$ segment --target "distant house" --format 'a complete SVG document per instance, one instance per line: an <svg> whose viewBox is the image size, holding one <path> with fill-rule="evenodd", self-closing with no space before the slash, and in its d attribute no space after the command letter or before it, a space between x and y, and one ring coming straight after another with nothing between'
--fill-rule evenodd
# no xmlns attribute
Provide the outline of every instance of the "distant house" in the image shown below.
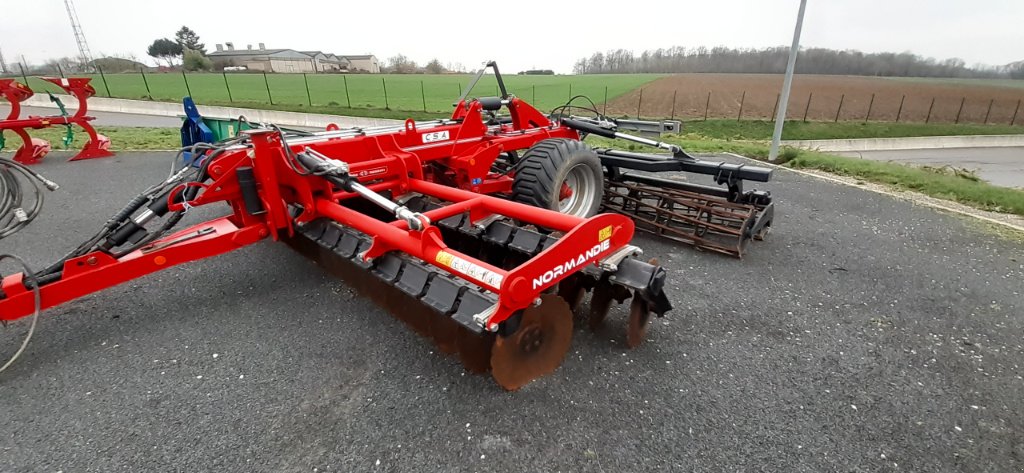
<svg viewBox="0 0 1024 473"><path fill-rule="evenodd" d="M223 44L216 44L216 50L207 55L219 69L230 70L248 70L281 73L361 72L380 73L379 59L372 55L343 56L321 51L299 51L291 49L267 49L264 43L258 43L258 49L253 49L251 44L245 49L235 49L234 43L228 42Z"/></svg>
<svg viewBox="0 0 1024 473"><path fill-rule="evenodd" d="M246 50L235 50L233 43L228 42L223 45L217 43L216 50L207 54L208 58L212 60L215 66L219 68L230 67L244 67L249 70L283 73L294 73L317 72L313 58L301 52L290 49L266 49L263 43L259 43L259 49L252 49L251 44Z"/></svg>
<svg viewBox="0 0 1024 473"><path fill-rule="evenodd" d="M361 71L371 73L380 73L380 67L378 59L374 55L351 55L339 56L339 58L345 58L349 63L349 69L352 71Z"/></svg>

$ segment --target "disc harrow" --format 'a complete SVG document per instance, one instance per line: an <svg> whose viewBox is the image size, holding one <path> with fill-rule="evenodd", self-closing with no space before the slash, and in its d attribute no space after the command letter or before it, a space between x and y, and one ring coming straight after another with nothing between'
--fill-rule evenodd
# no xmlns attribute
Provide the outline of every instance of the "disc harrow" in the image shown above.
<svg viewBox="0 0 1024 473"><path fill-rule="evenodd" d="M470 372L489 373L501 387L513 391L557 369L571 346L576 311L592 330L601 326L615 304L629 303L624 340L629 348L643 343L652 318L664 316L673 307L665 291L667 271L631 243L637 228L714 249L716 237L740 239L740 246L720 245L719 251L742 255L743 240L761 236L770 225L773 207L768 193L742 190L742 179L767 181L770 169L695 159L673 146L623 134L596 123L546 115L507 92L496 65L489 63L467 88L467 93L488 68L494 71L501 96L459 99L451 118L369 128L331 129L320 132L285 131L274 125L259 124L224 142L191 144L188 157L167 179L148 188L102 225L99 231L49 266L0 278L0 321L7 322L164 269L269 240L283 241L436 344L440 352L456 356ZM589 148L580 133L626 138L673 151L668 157ZM679 171L711 175L724 189L656 178L634 172ZM178 230L187 209L213 205L228 209L226 215Z"/></svg>

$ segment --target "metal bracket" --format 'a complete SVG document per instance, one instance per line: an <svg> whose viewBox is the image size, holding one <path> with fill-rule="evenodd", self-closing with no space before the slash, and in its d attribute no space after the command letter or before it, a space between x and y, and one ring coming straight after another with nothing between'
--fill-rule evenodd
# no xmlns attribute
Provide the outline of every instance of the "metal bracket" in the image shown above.
<svg viewBox="0 0 1024 473"><path fill-rule="evenodd" d="M505 217L501 215L496 214L492 214L480 219L472 225L481 230L486 230L488 226L496 221L504 219Z"/></svg>
<svg viewBox="0 0 1024 473"><path fill-rule="evenodd" d="M618 264L627 257L632 256L638 256L642 254L642 250L638 247L630 245L626 245L611 254L598 262L596 266L605 271L614 272L618 270Z"/></svg>
<svg viewBox="0 0 1024 473"><path fill-rule="evenodd" d="M498 325L496 324L490 327L488 326L488 322L492 316L496 313L498 308L498 304L494 304L494 305L487 309L481 312L474 315L473 318L474 321L486 330L494 332L498 330Z"/></svg>

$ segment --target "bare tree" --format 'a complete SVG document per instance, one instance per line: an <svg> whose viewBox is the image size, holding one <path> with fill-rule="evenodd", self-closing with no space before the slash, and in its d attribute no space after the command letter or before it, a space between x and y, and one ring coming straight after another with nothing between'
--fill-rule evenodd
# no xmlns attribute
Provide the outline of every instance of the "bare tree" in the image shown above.
<svg viewBox="0 0 1024 473"><path fill-rule="evenodd" d="M389 58L387 61L388 67L387 65L388 72L399 74L406 74L415 73L418 68L416 63L404 55L402 53Z"/></svg>
<svg viewBox="0 0 1024 473"><path fill-rule="evenodd" d="M440 74L444 73L448 71L445 67L437 58L434 58L424 66L425 71L430 74Z"/></svg>

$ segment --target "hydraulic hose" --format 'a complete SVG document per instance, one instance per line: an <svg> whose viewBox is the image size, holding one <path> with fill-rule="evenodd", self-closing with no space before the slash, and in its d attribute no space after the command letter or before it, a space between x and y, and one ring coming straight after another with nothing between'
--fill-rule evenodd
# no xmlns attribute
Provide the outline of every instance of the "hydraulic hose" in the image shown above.
<svg viewBox="0 0 1024 473"><path fill-rule="evenodd" d="M26 166L12 160L0 158L0 240L11 235L28 225L38 216L42 208L44 197L43 187L53 192L60 186ZM33 197L27 199L25 193L30 189ZM26 205L31 200L31 205Z"/></svg>

